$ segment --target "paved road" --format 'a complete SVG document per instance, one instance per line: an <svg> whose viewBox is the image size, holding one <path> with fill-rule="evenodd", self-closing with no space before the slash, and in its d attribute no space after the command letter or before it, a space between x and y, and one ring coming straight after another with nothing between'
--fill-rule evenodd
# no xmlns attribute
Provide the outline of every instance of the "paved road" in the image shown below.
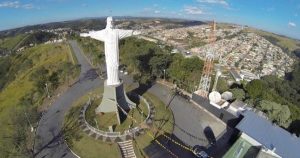
<svg viewBox="0 0 300 158"><path fill-rule="evenodd" d="M210 130L212 135L217 139L221 137L227 130L226 125L222 123L214 117L212 116L202 109L199 108L194 104L188 101L180 96L175 96L172 100L172 93L170 89L163 85L159 84L155 84L155 85L151 87L148 91L155 95L166 104L170 104L169 108L173 111L174 119L175 124L173 134L184 143L190 146L200 145L204 147L209 145L207 140L208 134L204 131ZM213 152L208 152L217 157L220 155L215 151L222 151L222 146L225 147L227 140L223 140L226 142L218 141L217 146L213 147ZM179 155L183 152L178 152Z"/></svg>
<svg viewBox="0 0 300 158"><path fill-rule="evenodd" d="M182 97L176 96L172 99L172 94L167 87L160 84L156 84L150 88L149 91L158 97L166 104L170 103L170 107L173 113L175 121L175 125L173 134L185 143L191 146L200 145L204 146L208 144L206 140L206 137L203 130L207 127L211 128L215 136L218 136L226 127L225 125L219 122L213 117L206 112L200 109Z"/></svg>
<svg viewBox="0 0 300 158"><path fill-rule="evenodd" d="M69 41L73 49L79 64L81 65L81 71L80 76L78 81L57 99L54 102L47 111L42 117L40 121L39 126L37 129L36 144L35 149L36 157L41 158L73 158L75 157L68 149L60 133L61 132L62 124L64 118L64 114L70 109L70 107L74 101L88 92L99 86L103 85L103 81L98 78L95 72L87 61L82 54L75 41Z"/></svg>
<svg viewBox="0 0 300 158"><path fill-rule="evenodd" d="M206 111L200 108L196 105L188 101L182 97L177 94L174 98L171 91L167 86L157 83L152 86L148 91L156 96L167 105L170 104L169 106L173 113L175 123L174 128L173 134L184 143L192 147L198 145L204 147L209 147L208 152L214 157L220 157L228 147L227 141L232 131L226 127L226 125L220 120L218 120ZM167 146L179 157L193 157L193 155L185 150L183 150L173 143L169 142ZM208 140L208 135L213 135L217 140L216 146L210 146ZM154 151L160 152L153 147L149 153L153 158L162 157L165 153L160 154L156 154ZM132 78L129 76L121 76L125 84L132 84ZM225 138L221 137L226 134ZM208 130L210 133L204 132Z"/></svg>
<svg viewBox="0 0 300 158"><path fill-rule="evenodd" d="M57 99L44 115L41 119L40 124L37 130L37 142L35 148L35 152L37 153L37 157L42 158L74 158L75 156L69 151L60 134L64 115L70 108L72 104L76 99L97 87L103 86L103 81L96 77L94 72L89 64L82 54L75 41L70 42L78 61L81 65L80 79L76 83ZM203 129L208 128L212 129L213 134L217 137L226 129L225 125L219 122L213 117L206 112L196 107L196 106L179 96L175 96L171 101L172 93L169 88L160 84L154 84L148 91L154 94L166 104L170 103L170 107L173 112L175 122L174 135L185 143L191 146L197 145L206 146L207 144L206 137ZM132 84L133 82L130 76L121 75L120 78L122 78L126 84ZM170 146L176 146L175 144ZM188 153L190 158L190 153Z"/></svg>

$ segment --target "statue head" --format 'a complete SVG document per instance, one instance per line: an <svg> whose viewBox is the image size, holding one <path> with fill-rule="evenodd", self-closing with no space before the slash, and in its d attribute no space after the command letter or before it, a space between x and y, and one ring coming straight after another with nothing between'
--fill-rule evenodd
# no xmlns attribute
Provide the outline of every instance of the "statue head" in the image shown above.
<svg viewBox="0 0 300 158"><path fill-rule="evenodd" d="M114 29L113 28L113 18L111 17L107 17L107 23L106 28Z"/></svg>

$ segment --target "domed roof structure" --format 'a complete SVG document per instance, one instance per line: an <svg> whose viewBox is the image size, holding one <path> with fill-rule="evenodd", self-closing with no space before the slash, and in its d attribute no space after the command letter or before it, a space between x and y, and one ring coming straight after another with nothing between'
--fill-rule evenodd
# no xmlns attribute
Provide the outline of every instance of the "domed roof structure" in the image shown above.
<svg viewBox="0 0 300 158"><path fill-rule="evenodd" d="M226 101L234 99L233 98L233 94L231 92L227 91L223 92L225 93L222 93L221 97L222 95L222 99L226 100Z"/></svg>
<svg viewBox="0 0 300 158"><path fill-rule="evenodd" d="M219 92L215 91L214 91L210 93L209 96L209 100L214 103L217 103L221 101L221 94Z"/></svg>

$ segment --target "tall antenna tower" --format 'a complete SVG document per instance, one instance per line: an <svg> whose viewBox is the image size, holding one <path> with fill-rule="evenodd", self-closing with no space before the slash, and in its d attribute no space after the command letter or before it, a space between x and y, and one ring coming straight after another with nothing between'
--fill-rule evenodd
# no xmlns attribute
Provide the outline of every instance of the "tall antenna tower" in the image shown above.
<svg viewBox="0 0 300 158"><path fill-rule="evenodd" d="M206 98L208 97L211 80L212 68L213 70L214 53L209 51L209 52L206 53L206 57L203 69L201 78L198 89L195 93L201 96ZM214 43L216 39L215 36L216 25L215 21L214 21L210 23L210 31L208 39L208 42L213 46Z"/></svg>

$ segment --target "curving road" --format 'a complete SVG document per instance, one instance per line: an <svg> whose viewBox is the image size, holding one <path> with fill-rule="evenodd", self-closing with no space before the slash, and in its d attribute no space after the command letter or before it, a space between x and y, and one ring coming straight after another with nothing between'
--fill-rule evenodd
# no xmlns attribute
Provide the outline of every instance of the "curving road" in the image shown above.
<svg viewBox="0 0 300 158"><path fill-rule="evenodd" d="M49 108L46 113L43 114L36 132L36 144L34 150L35 156L38 158L75 158L76 156L71 153L67 146L64 142L61 133L62 125L65 113L69 110L73 102L77 99L95 88L103 85L103 80L98 79L97 75L88 62L84 57L76 42L74 41L70 41L70 44L78 61L81 66L81 70L79 80L74 84L64 93L57 99L52 104Z"/></svg>
<svg viewBox="0 0 300 158"><path fill-rule="evenodd" d="M65 144L61 135L62 123L64 118L64 114L70 109L70 107L75 100L97 87L103 86L103 80L99 79L86 59L75 41L69 41L75 54L79 64L81 64L81 73L78 81L57 99L54 102L49 108L47 112L41 118L37 131L35 151L37 158L77 158L71 152ZM174 115L175 126L173 134L185 143L191 146L197 145L206 146L207 144L206 138L203 130L207 127L211 128L212 132L217 138L221 136L226 129L226 126L219 121L204 110L197 107L179 96L172 97L170 89L160 84L154 84L148 91L154 94L166 104L170 103L170 107ZM133 82L132 77L126 75L126 76L120 74L120 78L123 79L126 84L132 84ZM219 144L214 150L216 152L222 149L223 144ZM178 154L184 157L187 157L180 154L180 150L178 150ZM157 157L150 154L149 157ZM219 157L217 155L213 154L215 157ZM191 153L187 153L191 157ZM170 146L171 150L174 147Z"/></svg>

